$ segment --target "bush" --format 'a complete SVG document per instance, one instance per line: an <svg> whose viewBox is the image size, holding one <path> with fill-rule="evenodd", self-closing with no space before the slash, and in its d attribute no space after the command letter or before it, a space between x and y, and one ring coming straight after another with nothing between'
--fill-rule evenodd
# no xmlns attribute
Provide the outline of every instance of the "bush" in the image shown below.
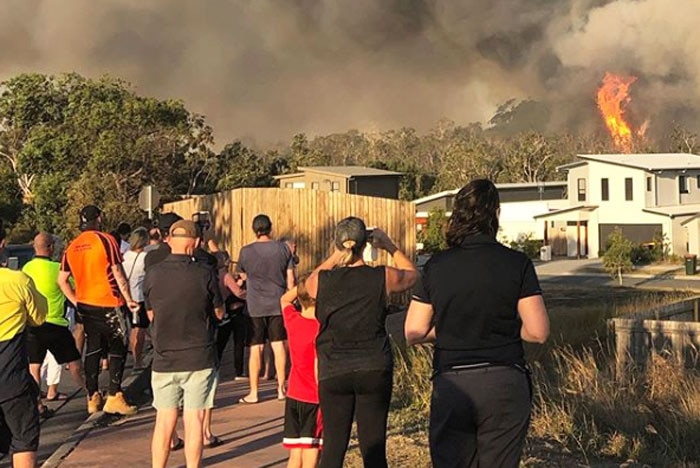
<svg viewBox="0 0 700 468"><path fill-rule="evenodd" d="M544 244L544 241L539 239L533 239L533 233L529 233L525 234L520 234L516 240L510 242L510 247L515 250L525 253L529 258L534 259L539 257L541 248Z"/></svg>
<svg viewBox="0 0 700 468"><path fill-rule="evenodd" d="M633 258L634 244L624 236L622 232L619 228L615 228L608 238L607 247L603 257L603 266L613 277L617 276L620 284L622 284L622 274L632 269L633 265L632 258Z"/></svg>
<svg viewBox="0 0 700 468"><path fill-rule="evenodd" d="M418 233L417 240L423 244L423 252L428 253L434 253L446 248L447 246L445 235L445 231L448 219L444 210L434 208L429 213L426 226Z"/></svg>

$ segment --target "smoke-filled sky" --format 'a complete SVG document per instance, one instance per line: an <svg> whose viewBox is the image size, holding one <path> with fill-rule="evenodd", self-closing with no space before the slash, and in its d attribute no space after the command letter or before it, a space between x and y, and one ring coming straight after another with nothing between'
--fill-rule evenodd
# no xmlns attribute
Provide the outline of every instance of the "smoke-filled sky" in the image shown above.
<svg viewBox="0 0 700 468"><path fill-rule="evenodd" d="M95 77L108 73L131 81L139 93L184 100L192 111L205 114L215 130L218 145L239 137L262 143L288 139L293 133L323 134L351 129L376 130L412 126L424 131L444 117L462 124L489 119L501 103L511 98L541 100L551 107L551 129L590 130L600 125L593 97L605 70L639 76L632 88L631 119L651 119L652 130L669 128L673 119L696 125L700 93L700 27L700 0L204 0L4 0L0 24L0 80L27 71L53 73L72 71Z"/></svg>

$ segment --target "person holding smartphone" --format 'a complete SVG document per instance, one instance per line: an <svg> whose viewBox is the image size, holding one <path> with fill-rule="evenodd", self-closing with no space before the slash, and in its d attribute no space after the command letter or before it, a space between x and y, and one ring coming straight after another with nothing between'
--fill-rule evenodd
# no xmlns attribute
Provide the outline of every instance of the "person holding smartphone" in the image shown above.
<svg viewBox="0 0 700 468"><path fill-rule="evenodd" d="M396 267L365 265L362 255L368 240L366 224L358 217L348 217L339 222L335 231L335 252L315 270L306 281L307 292L316 300L315 316L321 326L316 341L318 359L319 398L324 422L324 441L320 464L322 468L342 467L350 436L353 419L357 419L358 437L364 466L380 468L387 466L386 453L386 427L392 390L393 358L389 339L385 327L387 295L408 290L416 281L418 274L413 263L380 228L372 231L372 245L387 252Z"/></svg>

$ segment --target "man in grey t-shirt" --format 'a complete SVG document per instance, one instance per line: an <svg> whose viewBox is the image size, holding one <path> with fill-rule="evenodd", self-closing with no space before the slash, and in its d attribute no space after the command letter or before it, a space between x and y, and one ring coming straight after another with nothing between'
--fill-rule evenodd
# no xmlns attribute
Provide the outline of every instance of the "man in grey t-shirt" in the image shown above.
<svg viewBox="0 0 700 468"><path fill-rule="evenodd" d="M285 395L286 350L285 346L286 334L282 317L280 301L282 295L295 285L293 256L286 243L276 241L271 238L272 224L268 216L261 214L254 218L252 228L256 235L256 241L241 248L238 263L238 269L246 281L247 287L247 306L250 319L249 341L250 347L249 369L250 393L238 401L242 403L258 403L258 394L259 376L264 345L269 339L273 353L278 385L278 399L283 400Z"/></svg>

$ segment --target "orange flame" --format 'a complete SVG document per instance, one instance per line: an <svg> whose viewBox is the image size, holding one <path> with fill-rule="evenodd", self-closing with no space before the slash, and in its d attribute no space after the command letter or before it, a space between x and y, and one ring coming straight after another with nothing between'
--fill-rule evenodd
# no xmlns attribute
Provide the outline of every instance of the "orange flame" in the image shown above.
<svg viewBox="0 0 700 468"><path fill-rule="evenodd" d="M630 153L632 148L632 143L633 133L631 128L624 118L624 107L630 102L629 90L630 86L638 79L634 76L624 77L607 72L604 77L602 86L598 89L596 101L615 146L621 151L625 153ZM640 130L642 137L646 127Z"/></svg>

